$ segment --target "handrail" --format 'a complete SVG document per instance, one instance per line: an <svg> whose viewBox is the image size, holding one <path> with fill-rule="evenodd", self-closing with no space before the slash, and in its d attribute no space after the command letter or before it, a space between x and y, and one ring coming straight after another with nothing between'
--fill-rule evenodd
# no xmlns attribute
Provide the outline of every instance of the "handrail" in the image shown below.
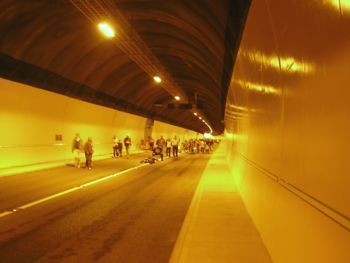
<svg viewBox="0 0 350 263"><path fill-rule="evenodd" d="M262 166L251 160L243 154L237 150L235 150L246 162L255 168L259 170L266 176L271 179L302 200L307 203L319 212L326 216L333 221L348 231L350 231L350 217L346 215L327 204L321 201L307 192L305 192L296 186L279 176L262 167Z"/></svg>

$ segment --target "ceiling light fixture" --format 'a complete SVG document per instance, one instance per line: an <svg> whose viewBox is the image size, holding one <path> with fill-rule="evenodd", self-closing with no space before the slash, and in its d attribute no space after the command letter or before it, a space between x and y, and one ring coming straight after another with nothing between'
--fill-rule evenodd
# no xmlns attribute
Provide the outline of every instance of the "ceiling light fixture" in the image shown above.
<svg viewBox="0 0 350 263"><path fill-rule="evenodd" d="M108 38L112 38L115 37L115 32L112 26L105 22L102 22L98 24L98 27L101 32Z"/></svg>
<svg viewBox="0 0 350 263"><path fill-rule="evenodd" d="M162 79L158 76L154 76L153 78L156 83L161 83L162 81Z"/></svg>

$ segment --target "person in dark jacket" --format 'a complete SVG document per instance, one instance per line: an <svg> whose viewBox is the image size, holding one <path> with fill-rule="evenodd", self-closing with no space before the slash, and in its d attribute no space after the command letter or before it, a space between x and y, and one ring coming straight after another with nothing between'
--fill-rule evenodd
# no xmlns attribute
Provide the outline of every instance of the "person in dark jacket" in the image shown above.
<svg viewBox="0 0 350 263"><path fill-rule="evenodd" d="M161 157L161 161L165 160L163 158L163 150L159 147L158 146L154 148L152 152L152 158L156 157L154 156L159 156Z"/></svg>
<svg viewBox="0 0 350 263"><path fill-rule="evenodd" d="M151 136L148 136L148 139L150 150L153 151L154 145L154 141Z"/></svg>
<svg viewBox="0 0 350 263"><path fill-rule="evenodd" d="M118 142L118 151L119 157L122 157L123 145L122 141L119 139Z"/></svg>
<svg viewBox="0 0 350 263"><path fill-rule="evenodd" d="M90 137L89 136L88 140L85 145L84 148L86 160L86 169L87 167L90 171L92 168L92 163L93 147L92 138Z"/></svg>
<svg viewBox="0 0 350 263"><path fill-rule="evenodd" d="M131 145L131 138L128 136L126 136L124 140L124 144L126 152L127 158L129 158L129 149Z"/></svg>
<svg viewBox="0 0 350 263"><path fill-rule="evenodd" d="M164 153L164 149L166 146L166 142L164 138L163 137L162 135L156 142L157 148L156 146L155 150L156 148L161 150L161 155L162 157Z"/></svg>

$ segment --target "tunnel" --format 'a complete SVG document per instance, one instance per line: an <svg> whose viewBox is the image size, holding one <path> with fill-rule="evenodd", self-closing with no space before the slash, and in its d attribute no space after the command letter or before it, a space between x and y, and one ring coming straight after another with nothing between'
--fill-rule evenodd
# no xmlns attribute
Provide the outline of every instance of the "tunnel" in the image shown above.
<svg viewBox="0 0 350 263"><path fill-rule="evenodd" d="M157 262L330 263L350 263L350 169L348 163L350 120L350 0L139 0L1 0L0 8L0 262Z"/></svg>

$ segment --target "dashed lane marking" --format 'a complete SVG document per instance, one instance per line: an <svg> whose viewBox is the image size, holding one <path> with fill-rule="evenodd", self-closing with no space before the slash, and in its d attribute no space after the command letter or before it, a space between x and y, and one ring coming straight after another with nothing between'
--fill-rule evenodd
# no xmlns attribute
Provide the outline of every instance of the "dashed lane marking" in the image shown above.
<svg viewBox="0 0 350 263"><path fill-rule="evenodd" d="M26 209L45 202L56 198L82 189L104 181L108 180L112 178L138 169L144 166L148 166L149 164L145 163L147 164L142 164L113 174L94 180L76 187L71 188L61 192L45 197L36 201L35 201L22 205L11 210L5 211L0 213L0 218L10 215L17 212L18 211Z"/></svg>

